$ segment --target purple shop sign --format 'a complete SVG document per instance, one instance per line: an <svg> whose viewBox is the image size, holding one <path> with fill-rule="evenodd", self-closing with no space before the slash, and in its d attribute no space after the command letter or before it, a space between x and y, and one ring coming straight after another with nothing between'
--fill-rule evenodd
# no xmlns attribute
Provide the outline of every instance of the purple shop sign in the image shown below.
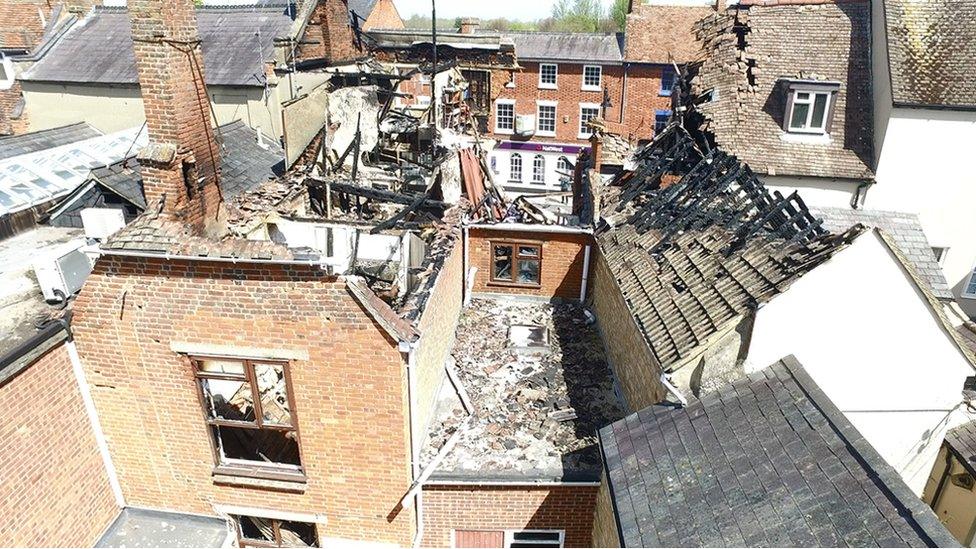
<svg viewBox="0 0 976 549"><path fill-rule="evenodd" d="M497 147L497 149L510 150L515 150L564 154L571 154L575 155L584 150L588 150L590 148L574 145L564 145L544 143L522 142L503 141Z"/></svg>

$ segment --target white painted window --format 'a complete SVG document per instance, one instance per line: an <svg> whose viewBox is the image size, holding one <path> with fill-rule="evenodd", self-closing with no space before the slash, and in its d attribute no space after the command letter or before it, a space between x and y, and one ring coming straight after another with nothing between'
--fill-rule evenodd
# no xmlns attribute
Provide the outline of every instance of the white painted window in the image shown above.
<svg viewBox="0 0 976 549"><path fill-rule="evenodd" d="M557 161L557 170L561 175L573 174L573 167L571 163L567 157L561 156Z"/></svg>
<svg viewBox="0 0 976 549"><path fill-rule="evenodd" d="M496 127L495 129L497 133L512 133L515 129L515 101L507 100L498 100L496 103L496 109L495 113Z"/></svg>
<svg viewBox="0 0 976 549"><path fill-rule="evenodd" d="M582 89L590 91L600 91L602 83L602 67L587 65L583 69L583 76Z"/></svg>
<svg viewBox="0 0 976 549"><path fill-rule="evenodd" d="M510 530L505 532L505 548L539 547L544 548L559 548L563 547L565 540L565 531L561 530L528 530L514 531Z"/></svg>
<svg viewBox="0 0 976 549"><path fill-rule="evenodd" d="M963 296L970 298L976 299L976 267L971 274L966 286L963 292Z"/></svg>
<svg viewBox="0 0 976 549"><path fill-rule="evenodd" d="M932 251L939 265L943 267L946 256L949 250L949 247L932 247Z"/></svg>
<svg viewBox="0 0 976 549"><path fill-rule="evenodd" d="M9 89L13 86L15 79L13 64L10 59L5 56L4 54L0 53L0 90L5 90Z"/></svg>
<svg viewBox="0 0 976 549"><path fill-rule="evenodd" d="M546 159L541 155L536 155L533 159L532 183L544 184L545 180L545 171Z"/></svg>
<svg viewBox="0 0 976 549"><path fill-rule="evenodd" d="M557 64L545 63L540 64L539 77L539 88L555 89L557 88L558 66Z"/></svg>
<svg viewBox="0 0 976 549"><path fill-rule="evenodd" d="M595 104L584 104L580 104L580 117L579 138L587 138L591 135L592 131L587 124L590 120L600 117L600 106Z"/></svg>
<svg viewBox="0 0 976 549"><path fill-rule="evenodd" d="M538 101L537 122L537 134L544 136L555 136L556 130L556 108L557 106L555 102L546 102Z"/></svg>
<svg viewBox="0 0 976 549"><path fill-rule="evenodd" d="M822 134L826 132L827 118L830 106L831 93L799 90L794 90L791 112L789 113L789 131L793 132Z"/></svg>
<svg viewBox="0 0 976 549"><path fill-rule="evenodd" d="M509 180L513 182L522 182L522 156L518 153L513 153L510 158L510 173Z"/></svg>

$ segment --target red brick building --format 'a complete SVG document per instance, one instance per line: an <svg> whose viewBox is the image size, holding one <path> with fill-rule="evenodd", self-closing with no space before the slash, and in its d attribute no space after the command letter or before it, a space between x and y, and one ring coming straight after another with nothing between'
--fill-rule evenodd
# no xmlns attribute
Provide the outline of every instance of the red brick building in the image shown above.
<svg viewBox="0 0 976 549"><path fill-rule="evenodd" d="M567 178L567 163L575 163L576 154L588 147L589 130L586 123L595 117L604 120L610 129L635 143L649 139L667 122L671 106L671 90L675 77L674 65L692 60L692 24L712 10L708 6L690 7L635 5L628 16L626 33L606 34L533 32L510 33L521 69L511 79L492 86L492 111L487 130L499 142L490 157L495 179L511 191L529 193L565 190L561 181Z"/></svg>

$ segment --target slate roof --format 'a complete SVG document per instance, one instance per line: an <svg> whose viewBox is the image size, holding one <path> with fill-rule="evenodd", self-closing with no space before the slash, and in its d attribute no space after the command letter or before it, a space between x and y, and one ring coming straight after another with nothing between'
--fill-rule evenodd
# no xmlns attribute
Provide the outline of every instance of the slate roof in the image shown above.
<svg viewBox="0 0 976 549"><path fill-rule="evenodd" d="M976 108L976 0L883 0L885 25L893 100L895 104L924 105Z"/></svg>
<svg viewBox="0 0 976 549"><path fill-rule="evenodd" d="M703 19L696 27L696 36L701 48L701 58L691 66L691 96L683 101L704 101L694 109L704 118L688 117L688 124L710 136L718 146L736 155L758 172L771 175L866 179L873 178L873 111L871 86L870 31L870 8L868 2L840 2L815 5L787 5L753 6L743 9L731 8ZM788 79L840 82L828 142L820 142L819 138L786 133L782 130ZM744 50L740 46L739 33L744 33Z"/></svg>
<svg viewBox="0 0 976 549"><path fill-rule="evenodd" d="M202 45L207 85L264 86L266 80L264 62L274 58L274 38L289 36L293 21L286 6L201 7L197 9L197 22ZM54 38L54 42L38 62L20 76L23 81L73 82L99 84L138 84L128 12L123 8L97 7L92 13L73 24L67 32Z"/></svg>
<svg viewBox="0 0 976 549"><path fill-rule="evenodd" d="M928 285L934 295L940 299L952 300L953 296L942 270L935 257L917 216L913 214L897 212L873 210L854 210L847 208L811 207L813 215L823 220L825 228L832 231L841 232L858 223L863 225L882 229L890 236L920 276Z"/></svg>
<svg viewBox="0 0 976 549"><path fill-rule="evenodd" d="M767 368L689 403L688 407L652 406L600 430L609 487L623 547L777 546L782 547L910 547L959 546L932 511L916 496L895 471L859 433L791 356Z"/></svg>
<svg viewBox="0 0 976 549"><path fill-rule="evenodd" d="M5 136L0 137L0 160L69 144L103 135L100 131L84 122L17 135Z"/></svg>
<svg viewBox="0 0 976 549"><path fill-rule="evenodd" d="M540 32L510 32L503 35L514 42L516 54L520 60L585 63L620 64L623 60L623 34Z"/></svg>
<svg viewBox="0 0 976 549"><path fill-rule="evenodd" d="M269 180L284 175L284 151L274 140L266 139L264 148L258 145L256 132L242 121L238 120L219 127L219 136L224 140L221 152L221 172L220 187L225 200L231 200ZM147 207L144 196L140 165L134 155L109 165L94 169L90 177L144 211ZM86 186L82 184L50 211L54 212L75 199L79 193L85 192Z"/></svg>
<svg viewBox="0 0 976 549"><path fill-rule="evenodd" d="M970 473L976 475L976 419L970 421L949 430L946 435L945 441L953 452L958 456Z"/></svg>
<svg viewBox="0 0 976 549"><path fill-rule="evenodd" d="M733 321L787 290L790 284L831 257L861 234L863 227L854 227L839 236L828 233L795 194L788 197L769 192L745 164L717 149L703 156L680 126L672 125L649 145L635 153L636 170L616 197L607 196L600 211L610 226L598 229L597 241L634 318L662 369L670 371L706 348L710 338Z"/></svg>

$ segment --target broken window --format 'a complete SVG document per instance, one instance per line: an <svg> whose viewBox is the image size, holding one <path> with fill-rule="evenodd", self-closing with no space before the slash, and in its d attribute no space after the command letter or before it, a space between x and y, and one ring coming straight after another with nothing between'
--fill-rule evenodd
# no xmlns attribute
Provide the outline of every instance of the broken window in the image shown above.
<svg viewBox="0 0 976 549"><path fill-rule="evenodd" d="M557 64L544 63L540 64L539 81L539 88L556 88L557 84L557 78L558 68Z"/></svg>
<svg viewBox="0 0 976 549"><path fill-rule="evenodd" d="M492 244L492 282L538 287L541 283L541 266L542 260L541 245L536 243L499 242Z"/></svg>
<svg viewBox="0 0 976 549"><path fill-rule="evenodd" d="M523 531L506 531L505 542L505 548L558 548L563 546L565 533L560 530L525 530Z"/></svg>
<svg viewBox="0 0 976 549"><path fill-rule="evenodd" d="M654 134L657 135L662 132L666 128L671 116L671 110L656 110L655 113L655 119Z"/></svg>
<svg viewBox="0 0 976 549"><path fill-rule="evenodd" d="M521 155L517 153L513 153L510 158L510 175L509 180L513 182L522 182L522 159Z"/></svg>
<svg viewBox="0 0 976 549"><path fill-rule="evenodd" d="M532 181L533 183L542 184L545 182L545 166L546 162L544 157L541 155L536 155L533 159L533 166Z"/></svg>
<svg viewBox="0 0 976 549"><path fill-rule="evenodd" d="M301 474L299 443L287 368L285 363L217 358L193 358L206 418L211 434L218 466L235 468L234 473L260 475L258 470L271 468L283 473Z"/></svg>
<svg viewBox="0 0 976 549"><path fill-rule="evenodd" d="M238 542L241 547L319 547L315 524L239 515L232 517L237 527Z"/></svg>

